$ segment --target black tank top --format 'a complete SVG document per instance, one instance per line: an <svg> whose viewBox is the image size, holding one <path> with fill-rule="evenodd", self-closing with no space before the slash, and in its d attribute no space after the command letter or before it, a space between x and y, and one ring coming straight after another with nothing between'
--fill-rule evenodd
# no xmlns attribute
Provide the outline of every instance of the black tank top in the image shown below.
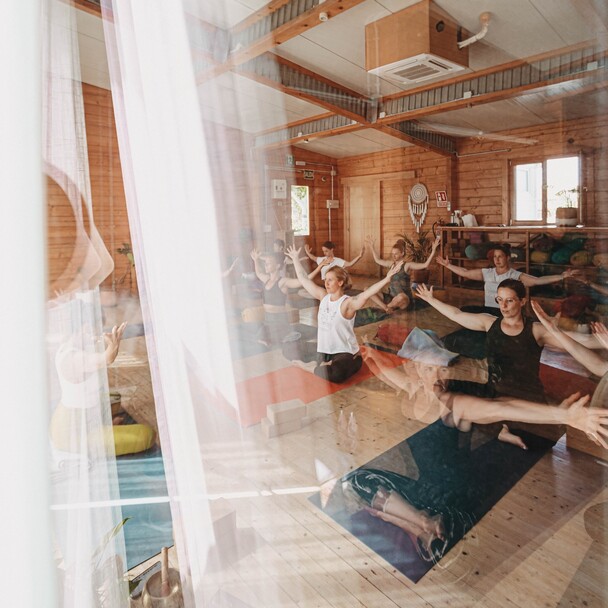
<svg viewBox="0 0 608 608"><path fill-rule="evenodd" d="M533 334L533 320L524 317L524 328L517 336L510 336L504 333L501 327L502 318L498 318L487 333L486 344L489 378L488 383L497 393L540 402L546 402L546 396L539 376L542 347L536 341Z"/></svg>
<svg viewBox="0 0 608 608"><path fill-rule="evenodd" d="M281 290L279 286L279 280L277 280L271 288L267 289L265 285L263 292L263 300L264 304L279 306L285 305L287 296Z"/></svg>

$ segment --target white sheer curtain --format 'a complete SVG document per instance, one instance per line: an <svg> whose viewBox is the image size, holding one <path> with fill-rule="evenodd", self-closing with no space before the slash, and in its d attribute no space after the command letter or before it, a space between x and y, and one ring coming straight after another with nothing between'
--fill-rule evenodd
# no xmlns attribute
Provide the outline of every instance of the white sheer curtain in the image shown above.
<svg viewBox="0 0 608 608"><path fill-rule="evenodd" d="M207 501L197 418L191 388L195 377L208 402L236 408L237 404L222 286L217 224L208 155L213 153L206 146L184 16L179 2L119 1L103 6L104 23L121 160L138 277L162 448L165 462L181 574L186 593L193 591L190 601L202 606L201 578L204 573L208 551L214 541Z"/></svg>
<svg viewBox="0 0 608 608"><path fill-rule="evenodd" d="M2 482L2 516L0 520L0 534L4 547L0 560L3 606L41 606L50 604L54 592L49 530L47 459L48 455L44 345L44 214L40 151L40 3L34 2L4 2L0 31L0 81L4 84L0 102L0 164L2 171L0 182L0 204L3 220L0 224L0 260L3 294L0 306L0 333L3 345L0 357L0 385L2 389L3 403L0 413L1 442L0 475Z"/></svg>
<svg viewBox="0 0 608 608"><path fill-rule="evenodd" d="M113 263L95 226L92 212L84 113L74 12L68 4L53 0L43 2L42 41L42 153L46 177L49 223L58 214L65 218L49 236L48 258L49 278L47 316L47 364L50 388L49 400L50 420L47 442L51 451L51 495L52 531L59 583L59 604L67 608L102 607L113 608L127 605L128 600L124 582L125 558L124 543L120 529L122 518L120 508L103 341L98 285L112 271Z"/></svg>

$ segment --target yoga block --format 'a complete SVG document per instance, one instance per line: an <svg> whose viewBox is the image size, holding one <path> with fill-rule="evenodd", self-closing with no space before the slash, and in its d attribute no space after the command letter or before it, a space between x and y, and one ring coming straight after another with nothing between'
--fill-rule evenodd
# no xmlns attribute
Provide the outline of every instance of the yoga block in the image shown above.
<svg viewBox="0 0 608 608"><path fill-rule="evenodd" d="M261 427L264 434L268 439L277 437L281 435L296 431L302 427L301 418L277 424L272 424L268 418L263 418L261 422Z"/></svg>
<svg viewBox="0 0 608 608"><path fill-rule="evenodd" d="M228 501L220 497L219 499L210 501L209 505L213 528L216 541L224 540L230 542L236 542L236 511Z"/></svg>
<svg viewBox="0 0 608 608"><path fill-rule="evenodd" d="M306 407L300 399L291 400L267 406L267 417L271 424L274 425L285 423L295 420L299 420L306 415Z"/></svg>
<svg viewBox="0 0 608 608"><path fill-rule="evenodd" d="M588 438L582 431L568 427L566 431L566 445L568 449L574 449L606 461L608 461L608 451Z"/></svg>

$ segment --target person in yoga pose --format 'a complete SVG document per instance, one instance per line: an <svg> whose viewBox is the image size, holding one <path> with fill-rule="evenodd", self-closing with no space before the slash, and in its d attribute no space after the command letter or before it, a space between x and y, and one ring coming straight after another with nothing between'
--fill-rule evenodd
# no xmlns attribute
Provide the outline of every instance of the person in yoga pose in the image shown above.
<svg viewBox="0 0 608 608"><path fill-rule="evenodd" d="M541 323L535 322L523 315L526 299L525 287L521 281L513 279L505 279L498 285L496 302L499 306L502 317L497 318L490 314L468 313L435 298L432 290L423 285L419 285L416 291L417 295L449 319L471 330L486 332L486 352L488 363L488 381L485 385L463 381L450 381L449 389L456 392L464 392L483 397L492 398L505 395L535 402L548 402L539 376L541 351L545 345L561 349L560 343ZM511 434L505 424L499 436L500 440L513 442L521 447L525 447L521 438Z"/></svg>
<svg viewBox="0 0 608 608"><path fill-rule="evenodd" d="M262 296L264 311L264 322L257 341L266 346L280 344L289 333L289 321L286 304L288 289L302 287L299 279L282 277L284 253L271 253L264 256L255 249L251 251L256 276L263 284ZM262 269L262 259L264 264Z"/></svg>
<svg viewBox="0 0 608 608"><path fill-rule="evenodd" d="M359 371L362 365L362 359L354 329L355 312L364 307L367 299L378 292L390 282L392 276L400 270L402 261L390 269L386 277L352 298L344 293L350 288L350 279L347 272L341 266L333 266L326 271L324 281L325 287L319 286L309 278L299 259L300 250L290 246L287 252L293 262L299 280L309 294L320 301L318 317L317 361L302 365L316 375L332 382L342 383Z"/></svg>
<svg viewBox="0 0 608 608"><path fill-rule="evenodd" d="M437 257L437 262L450 271L460 276L471 280L484 282L484 307L473 306L463 307L464 312L483 312L499 317L502 311L496 301L498 284L507 279L513 279L520 280L525 287L539 286L558 282L566 278L580 276L580 270L568 269L559 274L536 277L521 272L511 267L510 260L510 246L504 244L494 245L492 257L494 266L487 268L473 268L469 269L451 264L448 257Z"/></svg>
<svg viewBox="0 0 608 608"><path fill-rule="evenodd" d="M520 399L504 395L491 399L463 393L456 393L449 390L450 380L455 374L455 368L438 365L434 354L421 350L413 361L405 361L402 366L395 367L385 354L369 347L365 355L365 362L378 377L391 386L407 393L408 410L404 413L420 420L423 415L425 422L431 422L439 418L447 425L464 432L470 431L473 423L488 424L505 421L535 424L567 425L585 432L592 440L604 447L608 446L602 436L608 437L608 411L592 407L586 407L590 397L574 393L557 406ZM557 329L572 349L580 353L580 362L587 365L594 373L601 372L604 376L608 371L608 362L603 361L596 353L584 347ZM420 403L426 403L426 410L420 410ZM605 338L608 345L608 330Z"/></svg>
<svg viewBox="0 0 608 608"><path fill-rule="evenodd" d="M440 236L437 237L433 243L431 252L425 262L405 262L406 246L404 239L397 240L391 250L391 259L385 260L379 257L375 249L375 240L372 236L368 236L365 241L372 253L375 262L379 265L386 268L391 268L400 261L404 261L403 265L398 273L393 276L389 288L389 293L392 299L386 306L380 295L375 295L371 299L377 306L390 313L400 309L405 310L411 302L413 297L411 292L409 271L414 270L420 270L428 268L433 258L440 243Z"/></svg>
<svg viewBox="0 0 608 608"><path fill-rule="evenodd" d="M327 241L323 243L322 248L323 256L319 257L315 256L307 243L305 246L305 252L308 257L319 266L323 262L325 262L321 270L321 279L325 281L325 275L329 269L336 266L344 268L349 268L358 262L362 257L366 248L363 247L358 255L350 261L345 261L344 259L336 257L334 255L335 244L331 241Z"/></svg>

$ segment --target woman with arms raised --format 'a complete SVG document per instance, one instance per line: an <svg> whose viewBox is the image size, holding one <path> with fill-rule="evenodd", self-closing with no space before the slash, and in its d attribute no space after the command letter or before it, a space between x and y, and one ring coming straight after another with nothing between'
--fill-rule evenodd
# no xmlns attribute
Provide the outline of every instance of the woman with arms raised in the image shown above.
<svg viewBox="0 0 608 608"><path fill-rule="evenodd" d="M389 292L392 300L386 306L378 294L370 299L378 306L387 312L393 312L399 309L404 310L408 307L412 300L409 271L414 270L422 270L428 268L440 243L439 235L433 243L431 252L425 262L405 262L406 247L403 238L396 241L391 250L391 259L385 260L379 257L375 249L375 239L369 235L365 240L372 253L375 262L379 265L386 268L393 268L398 262L403 262L401 270L393 275L389 287Z"/></svg>
<svg viewBox="0 0 608 608"><path fill-rule="evenodd" d="M362 367L362 358L354 331L354 323L356 311L364 307L367 299L376 294L390 282L392 276L400 270L402 261L391 268L385 278L369 287L358 296L350 297L344 293L350 286L350 280L347 272L339 266L330 267L325 274L323 287L316 284L308 276L299 259L300 250L290 246L287 253L292 260L299 280L309 294L320 301L318 316L318 339L317 344L318 360L304 365L305 369L313 371L316 375L332 382L340 383L345 381L356 373Z"/></svg>
<svg viewBox="0 0 608 608"><path fill-rule="evenodd" d="M494 266L489 268L474 268L468 269L451 264L448 258L437 257L437 262L450 271L460 276L471 280L484 282L484 307L464 307L463 310L470 312L484 312L500 317L500 307L495 301L498 286L503 280L512 279L521 281L525 287L539 286L558 282L566 278L580 276L580 270L568 269L560 274L537 277L523 273L511 267L510 260L510 245L499 244L493 247L492 259Z"/></svg>

